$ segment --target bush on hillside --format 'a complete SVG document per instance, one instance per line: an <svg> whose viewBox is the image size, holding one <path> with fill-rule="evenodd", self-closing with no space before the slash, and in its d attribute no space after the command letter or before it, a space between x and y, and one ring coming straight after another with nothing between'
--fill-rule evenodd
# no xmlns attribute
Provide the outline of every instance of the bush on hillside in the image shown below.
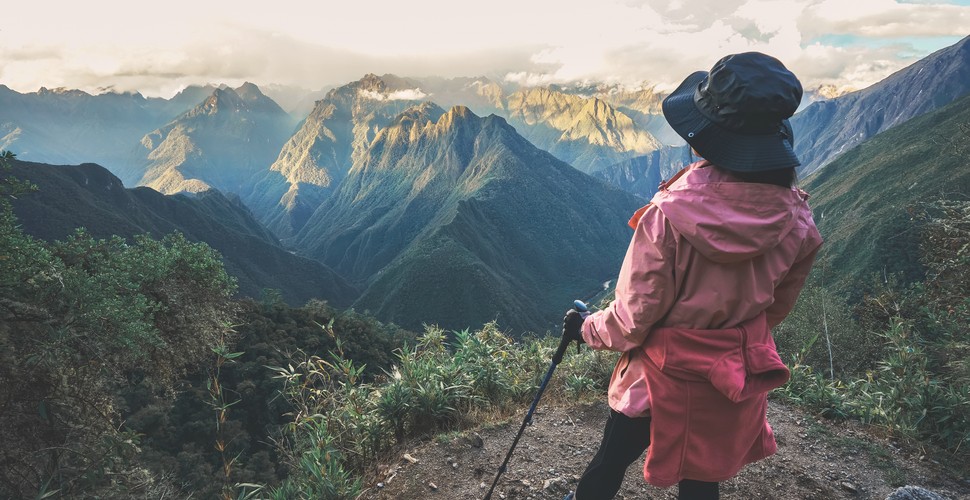
<svg viewBox="0 0 970 500"><path fill-rule="evenodd" d="M450 342L444 330L430 325L414 346L407 346L397 351L398 361L381 377L369 383L360 379L361 367L343 357L339 330L332 331L337 339L337 350L325 357L313 356L274 368L284 385L282 394L293 407L292 420L286 427L285 456L291 475L282 485L269 491L272 498L353 498L361 489L361 478L376 472L372 469L381 455L411 439L479 424L490 417L524 414L547 370L558 340L552 337L515 342L492 323L477 331L458 331ZM557 397L579 398L603 395L616 359L615 354L585 349L580 355L570 352L559 367L544 397L544 403Z"/></svg>
<svg viewBox="0 0 970 500"><path fill-rule="evenodd" d="M337 348L335 340L328 332L341 331L341 349L346 357L362 367L359 375L362 381L369 382L389 368L396 359L392 353L417 335L352 311L340 311L321 301L314 300L299 308L287 306L275 291L267 289L261 302L245 299L237 303L236 355L222 364L218 373L218 385L227 408L224 421L217 429L210 391L213 386L210 373L198 373L186 378L181 391L174 400L153 398L140 386L125 392L125 428L141 435L142 460L157 475L174 474L185 486L185 490L203 498L214 498L228 486L240 483L279 484L288 475L275 445L281 428L286 425L293 408L285 398L279 397L280 383L265 366L284 366L296 357L325 357ZM220 439L224 444L226 457L232 460L231 467L225 470L221 452L212 448Z"/></svg>
<svg viewBox="0 0 970 500"><path fill-rule="evenodd" d="M926 269L925 280L903 288L891 277L885 277L855 308L850 320L840 327L848 330L833 335L860 338L855 332L866 332L863 338L878 338L883 347L878 351L863 347L862 351L880 353L868 367L859 365L860 371L837 374L839 378L830 378L827 373L827 362L804 355L812 349L817 333L796 313L779 331L795 332L796 338L808 339L794 365L792 381L776 393L830 416L851 416L906 437L931 441L957 453L970 454L970 372L966 362L970 347L967 326L970 320L970 201L941 200L920 205L913 213L921 232L921 263ZM809 292L806 300L811 301L813 293Z"/></svg>
<svg viewBox="0 0 970 500"><path fill-rule="evenodd" d="M884 347L881 337L862 328L854 319L852 311L840 296L819 285L811 284L803 289L795 306L787 318L772 331L779 353L785 361L793 365L812 366L817 373L830 377L847 378L875 367L876 360L881 358ZM824 263L818 263L818 269L824 268Z"/></svg>
<svg viewBox="0 0 970 500"><path fill-rule="evenodd" d="M211 348L224 341L233 312L229 298L235 284L225 273L218 255L207 246L190 242L176 234L159 241L144 237L129 245L120 239L96 240L81 231L65 241L49 245L25 235L18 227L6 197L18 194L20 187L5 178L0 207L0 399L6 403L0 409L0 497L42 496L46 494L116 497L137 494L161 495L171 487L138 465L138 436L119 430L120 412L114 396L125 385L140 384L156 394L171 390L176 379L211 356ZM4 163L13 156L3 155Z"/></svg>

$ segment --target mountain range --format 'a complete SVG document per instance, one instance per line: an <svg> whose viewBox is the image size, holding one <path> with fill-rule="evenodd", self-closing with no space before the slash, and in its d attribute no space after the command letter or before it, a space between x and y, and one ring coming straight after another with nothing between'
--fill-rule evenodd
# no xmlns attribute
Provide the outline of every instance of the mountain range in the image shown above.
<svg viewBox="0 0 970 500"><path fill-rule="evenodd" d="M877 134L917 116L944 106L970 91L970 37L966 37L956 44L938 51L895 73L870 87L828 100L814 102L791 119L795 135L795 150L801 160L800 175L805 176L824 166L846 151Z"/></svg>
<svg viewBox="0 0 970 500"><path fill-rule="evenodd" d="M91 225L97 236L180 230L221 250L246 293L257 294L263 287L280 288L292 302L316 296L374 312L379 318L415 328L427 320L453 329L474 326L493 319L517 329L542 329L551 325L571 299L588 295L614 276L630 234L621 222L654 194L657 184L694 159L663 121L659 106L664 95L648 85L633 90L598 84L525 88L484 78L412 78L372 75L326 91L300 123L253 84L189 87L171 99L147 99L137 94L91 94L62 90L20 94L0 85L0 149L12 149L21 159L60 163L100 162L127 185L141 184L155 189L125 190L119 180L91 165L57 168L28 163L43 190L62 192L61 200L31 195L58 209L49 211L27 201L24 224L43 237L63 237L72 226ZM965 39L866 89L825 99L820 93L792 119L806 187L817 193L819 222L832 236L832 263L872 270L883 251L849 253L885 239L866 228L842 229L843 213L859 219L877 205L860 205L870 184L904 201L909 194L872 177L891 172L901 180L912 176L870 144L904 157L897 143L923 151L927 144L943 144L948 131L935 125L950 119L932 112L970 91L970 42ZM298 91L279 87L290 109L301 106ZM936 141L913 143L926 130L935 130ZM202 231L184 214L207 221ZM260 259L239 249L259 248ZM915 179L916 186L936 186L932 182ZM90 189L107 199L94 202ZM858 150L879 160L868 163ZM66 175L72 167L86 173ZM44 227L61 228L46 235Z"/></svg>
<svg viewBox="0 0 970 500"><path fill-rule="evenodd" d="M264 172L292 132L295 124L289 115L251 83L246 83L236 89L216 88L202 103L183 113L163 127L145 135L141 140L145 162L137 171L144 172L138 183L166 194L185 192L199 192L214 188L229 193L244 193L252 189L253 177Z"/></svg>
<svg viewBox="0 0 970 500"><path fill-rule="evenodd" d="M290 303L301 304L312 298L325 299L338 306L347 306L357 297L358 291L345 280L319 262L297 256L282 248L274 236L251 215L239 201L212 190L193 195L182 194L167 196L149 188L139 187L126 189L118 178L102 167L94 164L61 166L15 161L10 176L36 184L38 191L18 196L12 205L25 233L48 241L65 239L83 226L92 237L105 238L116 235L129 239L136 235L146 233L158 238L177 230L191 240L205 242L222 254L227 272L237 278L241 295L259 298L266 288L277 289Z"/></svg>
<svg viewBox="0 0 970 500"><path fill-rule="evenodd" d="M170 100L144 97L136 93L106 93L94 96L78 90L50 89L42 88L37 92L22 94L0 84L0 149L16 151L24 159L49 163L96 162L118 172L131 163L135 146L145 132L171 119L192 105L185 100L199 98L190 91Z"/></svg>
<svg viewBox="0 0 970 500"><path fill-rule="evenodd" d="M310 215L339 185L354 162L367 148L378 132L385 127L403 110L421 101L404 98L388 98L401 89L401 82L368 75L360 80L330 91L325 98L317 102L313 110L283 146L275 160L266 164L270 167L257 177L252 187L245 196L247 201L264 222L281 238L290 238L300 231Z"/></svg>
<svg viewBox="0 0 970 500"><path fill-rule="evenodd" d="M382 129L407 107L423 102L465 106L483 115L494 114L504 117L518 132L536 145L583 171L597 171L617 162L661 148L661 144L626 115L599 98L586 98L550 89L531 89L512 92L484 78L466 79L416 79L370 74L360 80L332 90L314 108L281 150L279 156L249 194L240 193L257 215L281 238L288 239L301 230L311 212L328 197Z"/></svg>
<svg viewBox="0 0 970 500"><path fill-rule="evenodd" d="M530 143L502 118L494 115L482 118L461 105L446 111L431 103L424 103L411 107L380 133L334 194L311 217L296 239L296 246L361 286L363 293L354 306L374 312L379 317L413 328L430 319L447 328L461 328L494 320L517 330L542 331L552 325L574 298L588 295L614 276L630 236L625 222L642 201L585 175Z"/></svg>
<svg viewBox="0 0 970 500"><path fill-rule="evenodd" d="M842 284L857 280L868 281L874 275L883 281L887 275L899 275L906 282L919 281L923 272L919 259L922 236L918 229L918 215L925 206L939 199L966 200L970 190L970 141L970 95L966 95L940 109L923 115L884 132L848 151L805 181L804 188L813 195L811 200L817 224L826 241L819 259L824 262L826 279Z"/></svg>

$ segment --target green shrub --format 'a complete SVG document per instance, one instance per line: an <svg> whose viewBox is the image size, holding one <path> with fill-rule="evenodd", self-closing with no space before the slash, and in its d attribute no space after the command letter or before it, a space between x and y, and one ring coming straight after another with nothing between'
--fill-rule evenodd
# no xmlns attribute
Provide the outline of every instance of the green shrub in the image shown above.
<svg viewBox="0 0 970 500"><path fill-rule="evenodd" d="M793 313L775 332L780 350L798 350L792 358L792 380L775 394L829 416L849 416L905 437L933 442L955 452L966 454L970 451L970 376L967 363L968 343L966 326L970 321L970 202L942 200L922 204L911 210L921 235L922 265L926 268L925 280L904 287L891 274L872 281L867 293L848 315L833 295L818 288L807 287ZM817 325L819 313L813 305L823 300L829 305L827 315L836 366L843 360L855 357L862 362L843 364L847 369L835 370L835 376L822 377L818 372L829 372L829 361L818 354L822 333Z"/></svg>
<svg viewBox="0 0 970 500"><path fill-rule="evenodd" d="M281 499L304 499L341 500L357 497L361 491L361 479L345 468L342 452L334 437L337 433L328 427L328 420L321 415L306 419L299 424L299 431L304 437L292 451L293 455L298 457L297 465L287 480L279 487L271 490L270 497Z"/></svg>
<svg viewBox="0 0 970 500"><path fill-rule="evenodd" d="M884 346L879 336L869 332L855 321L851 310L845 303L844 298L830 290L817 285L808 285L803 290L795 306L787 318L772 330L778 350L783 359L798 359L798 363L813 367L815 372L830 377L849 378L875 367L876 360L881 358Z"/></svg>
<svg viewBox="0 0 970 500"><path fill-rule="evenodd" d="M880 364L879 369L868 373L866 378L854 382L849 389L854 414L867 423L883 426L889 430L913 438L928 439L951 449L958 450L970 440L970 390L965 386L955 386L944 377L932 372L926 350L908 322L896 319L885 334L890 353Z"/></svg>
<svg viewBox="0 0 970 500"><path fill-rule="evenodd" d="M117 395L123 388L138 384L150 398L172 391L176 379L204 362L228 334L234 311L229 298L235 285L223 269L219 255L206 245L194 243L175 233L159 241L141 236L131 245L118 238L97 241L81 230L65 241L47 244L21 233L5 196L23 187L5 177L0 187L0 260L0 400L6 401L0 414L0 431L4 445L0 452L0 497L19 497L45 494L102 496L157 495L173 490L168 481L147 472L139 459L139 436L120 428L122 420ZM3 154L0 163L8 161L12 156Z"/></svg>
<svg viewBox="0 0 970 500"><path fill-rule="evenodd" d="M519 343L512 340L491 323L476 331L454 332L452 339L440 328L428 325L413 347L405 346L397 351L397 363L374 381L363 381L358 366L342 357L339 338L336 350L327 361L312 356L301 361L295 359L285 367L272 368L285 385L281 392L293 409L284 437L287 447L284 451L291 476L271 494L275 497L309 498L341 491L351 497L376 457L407 441L480 423L472 419L472 415L503 415L526 410L547 370L558 339L548 337ZM570 353L560 367L544 398L545 403L558 398L584 398L594 394L600 398L608 382L617 355L585 349L579 354ZM330 453L322 455L332 461L323 465L315 450L311 463L305 456L323 442ZM307 469L308 463L330 473L322 475ZM331 332L337 337L343 336L335 327Z"/></svg>

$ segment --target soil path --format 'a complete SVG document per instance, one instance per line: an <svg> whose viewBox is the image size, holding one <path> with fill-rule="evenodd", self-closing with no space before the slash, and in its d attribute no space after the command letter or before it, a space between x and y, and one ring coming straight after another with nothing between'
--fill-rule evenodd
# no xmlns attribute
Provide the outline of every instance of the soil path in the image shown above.
<svg viewBox="0 0 970 500"><path fill-rule="evenodd" d="M789 406L770 402L769 417L779 445L778 454L745 468L736 478L721 484L721 497L725 499L883 499L899 486L918 485L952 499L970 499L970 465L955 462L953 457L898 443L870 434L862 426L849 422L831 422L819 420ZM399 452L393 460L379 466L377 475L360 498L373 500L396 499L482 499L490 485L524 416L525 408L522 414L503 423L458 434L445 435ZM564 406L555 406L540 407L531 426L527 427L503 476L492 499L561 499L575 484L599 444L608 410L604 403ZM642 460L630 469L616 499L676 499L676 488L660 489L647 485L641 477Z"/></svg>

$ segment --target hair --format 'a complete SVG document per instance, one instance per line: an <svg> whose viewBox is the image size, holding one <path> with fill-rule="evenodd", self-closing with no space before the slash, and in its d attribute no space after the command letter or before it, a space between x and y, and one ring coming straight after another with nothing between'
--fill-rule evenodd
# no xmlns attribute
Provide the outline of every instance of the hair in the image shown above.
<svg viewBox="0 0 970 500"><path fill-rule="evenodd" d="M769 184L789 188L793 187L797 177L795 167L760 171L744 172L728 170L730 174L743 182Z"/></svg>
<svg viewBox="0 0 970 500"><path fill-rule="evenodd" d="M797 177L795 167L759 171L745 172L732 170L712 164L717 168L728 173L743 182L769 184L787 188L794 187ZM704 158L691 146L690 154L699 158Z"/></svg>

